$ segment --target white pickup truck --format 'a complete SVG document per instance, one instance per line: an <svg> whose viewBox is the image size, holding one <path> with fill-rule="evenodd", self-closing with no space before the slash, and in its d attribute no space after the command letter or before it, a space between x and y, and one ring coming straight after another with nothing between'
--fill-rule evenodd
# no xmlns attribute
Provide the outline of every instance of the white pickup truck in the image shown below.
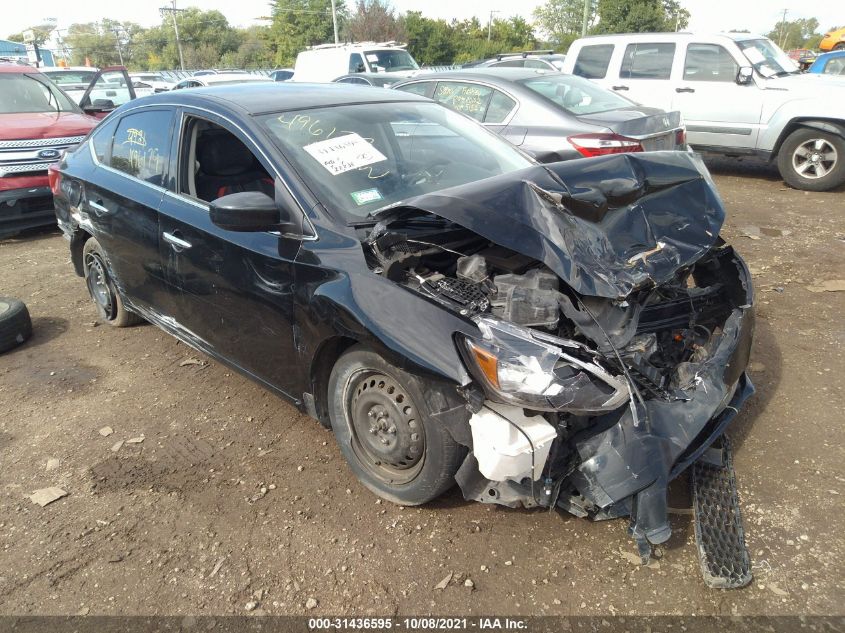
<svg viewBox="0 0 845 633"><path fill-rule="evenodd" d="M787 183L798 189L825 191L845 184L845 84L817 75L802 74L786 54L767 38L741 33L702 35L687 33L598 35L575 40L564 61L564 71L588 78L641 104L681 112L687 127L688 143L698 151L733 156L753 155L776 162L781 175Z"/></svg>

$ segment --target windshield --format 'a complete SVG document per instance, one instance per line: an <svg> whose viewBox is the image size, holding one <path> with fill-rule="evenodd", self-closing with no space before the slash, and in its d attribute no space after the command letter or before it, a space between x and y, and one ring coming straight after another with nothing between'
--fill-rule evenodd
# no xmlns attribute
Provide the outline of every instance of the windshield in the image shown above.
<svg viewBox="0 0 845 633"><path fill-rule="evenodd" d="M374 70L377 65L378 69L386 72L410 70L416 70L420 68L409 53L404 50L389 49L387 50L374 50L365 52L365 56L370 65Z"/></svg>
<svg viewBox="0 0 845 633"><path fill-rule="evenodd" d="M535 92L550 100L571 114L576 115L587 115L620 108L630 107L632 102L581 77L570 75L551 74L553 75L540 75L519 82Z"/></svg>
<svg viewBox="0 0 845 633"><path fill-rule="evenodd" d="M768 39L756 39L752 40L737 41L737 44L757 72L766 78L786 75L799 72L798 66L781 49Z"/></svg>
<svg viewBox="0 0 845 633"><path fill-rule="evenodd" d="M67 96L49 82L33 75L12 73L1 73L0 78L0 113L6 114L11 113L73 112L79 112L78 108L69 100Z"/></svg>
<svg viewBox="0 0 845 633"><path fill-rule="evenodd" d="M45 71L44 74L50 78L53 82L60 86L73 85L83 85L87 87L95 76L96 71Z"/></svg>
<svg viewBox="0 0 845 633"><path fill-rule="evenodd" d="M403 102L337 106L288 112L260 117L273 139L303 179L330 211L337 210L348 220L360 220L387 206L396 204L411 197L507 173L530 166L532 162L509 144L463 116L434 103Z"/></svg>

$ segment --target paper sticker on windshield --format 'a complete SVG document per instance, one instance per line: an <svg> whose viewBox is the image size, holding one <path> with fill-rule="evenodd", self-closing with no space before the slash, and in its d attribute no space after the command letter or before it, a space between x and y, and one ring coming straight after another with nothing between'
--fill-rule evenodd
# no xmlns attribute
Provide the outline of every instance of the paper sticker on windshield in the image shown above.
<svg viewBox="0 0 845 633"><path fill-rule="evenodd" d="M333 175L336 175L386 160L385 156L381 153L369 142L356 133L346 135L313 143L302 147L328 171Z"/></svg>
<svg viewBox="0 0 845 633"><path fill-rule="evenodd" d="M380 192L376 187L371 189L354 192L350 194L357 206L360 206L382 200L383 198Z"/></svg>
<svg viewBox="0 0 845 633"><path fill-rule="evenodd" d="M379 59L377 54L369 53L370 54L366 54L366 57L369 62L378 63Z"/></svg>

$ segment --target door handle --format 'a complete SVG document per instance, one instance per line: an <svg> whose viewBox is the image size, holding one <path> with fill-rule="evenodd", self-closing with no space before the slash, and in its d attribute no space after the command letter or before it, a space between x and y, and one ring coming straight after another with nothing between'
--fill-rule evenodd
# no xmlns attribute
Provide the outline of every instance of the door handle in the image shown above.
<svg viewBox="0 0 845 633"><path fill-rule="evenodd" d="M629 87L625 85L620 85L616 86L612 86L612 89L616 91L620 91L622 90L626 91L629 90Z"/></svg>
<svg viewBox="0 0 845 633"><path fill-rule="evenodd" d="M172 245L175 248L173 249L178 251L191 248L192 244L182 239L178 236L172 233L167 232L163 232L162 236L164 240Z"/></svg>
<svg viewBox="0 0 845 633"><path fill-rule="evenodd" d="M694 88L686 87L679 87L674 90L678 93L694 93L695 89Z"/></svg>
<svg viewBox="0 0 845 633"><path fill-rule="evenodd" d="M95 211L97 215L101 215L110 213L109 209L102 204L102 199L98 202L88 200L88 206Z"/></svg>

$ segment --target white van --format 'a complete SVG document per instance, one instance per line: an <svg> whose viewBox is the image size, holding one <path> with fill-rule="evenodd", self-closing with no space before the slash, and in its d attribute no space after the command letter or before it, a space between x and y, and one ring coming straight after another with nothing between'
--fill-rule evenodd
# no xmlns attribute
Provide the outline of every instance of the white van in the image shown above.
<svg viewBox="0 0 845 633"><path fill-rule="evenodd" d="M419 72L419 67L413 58L402 45L395 42L364 42L347 44L328 44L311 47L298 54L295 65L294 74L291 81L302 82L330 82L342 75L365 72L369 73L384 72L396 73L402 76L411 76Z"/></svg>

